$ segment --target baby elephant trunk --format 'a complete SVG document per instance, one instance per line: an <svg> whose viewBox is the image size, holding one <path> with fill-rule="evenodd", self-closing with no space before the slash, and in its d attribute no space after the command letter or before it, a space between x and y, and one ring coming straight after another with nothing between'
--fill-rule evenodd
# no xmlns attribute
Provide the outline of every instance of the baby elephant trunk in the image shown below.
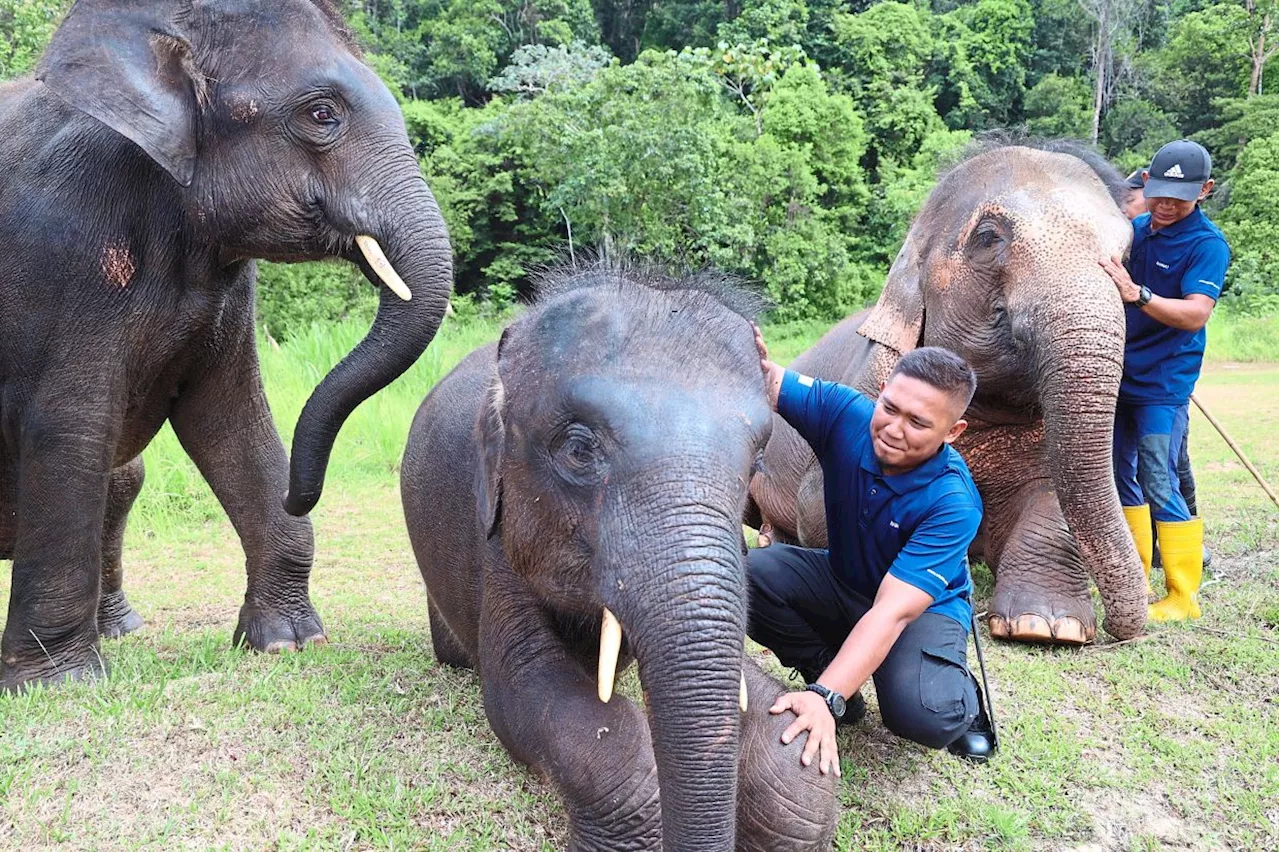
<svg viewBox="0 0 1280 852"><path fill-rule="evenodd" d="M746 607L742 560L742 532L732 512L688 505L673 512L646 531L642 540L654 543L648 553L621 546L602 575L603 612L599 680L601 698L607 700L621 637L625 634L638 663L649 715L661 798L665 850L730 850L734 847L740 715L746 699L742 672ZM602 528L602 537L611 542L635 542L637 535L611 535Z"/></svg>

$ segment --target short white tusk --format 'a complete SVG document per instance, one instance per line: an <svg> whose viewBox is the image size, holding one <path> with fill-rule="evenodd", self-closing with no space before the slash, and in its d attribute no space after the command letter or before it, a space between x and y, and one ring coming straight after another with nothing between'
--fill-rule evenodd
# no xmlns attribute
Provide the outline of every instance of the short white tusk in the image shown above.
<svg viewBox="0 0 1280 852"><path fill-rule="evenodd" d="M602 702L608 703L612 696L617 665L622 639L622 628L616 617L606 606L603 610L598 667L598 696Z"/></svg>
<svg viewBox="0 0 1280 852"><path fill-rule="evenodd" d="M377 275L387 287L404 301L411 301L411 292L405 283L394 269L376 239L368 235L358 235L355 239L364 257Z"/></svg>
<svg viewBox="0 0 1280 852"><path fill-rule="evenodd" d="M741 712L746 712L748 708L748 698L747 687L745 679L745 672L741 676L740 684L739 703Z"/></svg>

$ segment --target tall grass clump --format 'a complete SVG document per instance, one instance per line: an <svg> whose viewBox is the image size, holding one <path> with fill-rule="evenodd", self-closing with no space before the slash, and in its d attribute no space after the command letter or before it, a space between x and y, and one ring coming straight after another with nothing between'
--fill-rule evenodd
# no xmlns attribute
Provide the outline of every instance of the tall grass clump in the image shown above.
<svg viewBox="0 0 1280 852"><path fill-rule="evenodd" d="M499 319L461 311L458 318L447 318L430 347L407 372L357 408L339 433L328 468L327 488L374 478L394 479L412 419L425 394L469 352L496 338L503 324ZM282 344L259 334L259 356L266 393L282 440L288 448L296 421L309 395L332 367L351 350L369 329L367 321L346 320L333 323L316 323L297 331ZM178 535L184 527L198 526L221 516L221 509L210 489L167 423L144 453L147 480L131 515L130 528L134 535Z"/></svg>

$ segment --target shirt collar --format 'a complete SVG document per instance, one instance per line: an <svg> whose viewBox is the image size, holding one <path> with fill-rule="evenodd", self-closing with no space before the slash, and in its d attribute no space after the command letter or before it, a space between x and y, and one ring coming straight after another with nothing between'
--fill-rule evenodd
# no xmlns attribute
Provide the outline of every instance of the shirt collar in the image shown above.
<svg viewBox="0 0 1280 852"><path fill-rule="evenodd" d="M915 468L904 473L896 475L885 475L874 453L873 440L867 440L859 465L865 470L881 478L887 486L897 494L901 495L925 486L946 471L950 464L949 445L944 444L937 453Z"/></svg>

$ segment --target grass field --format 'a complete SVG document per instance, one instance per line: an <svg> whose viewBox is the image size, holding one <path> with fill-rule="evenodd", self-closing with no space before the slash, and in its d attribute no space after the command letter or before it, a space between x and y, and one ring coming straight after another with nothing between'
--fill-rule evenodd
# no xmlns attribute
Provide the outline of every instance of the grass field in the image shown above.
<svg viewBox="0 0 1280 852"><path fill-rule="evenodd" d="M565 819L549 789L510 761L485 722L475 677L436 665L430 650L424 592L404 531L394 471L413 410L429 386L472 347L497 335L495 323L449 324L413 371L356 412L339 439L324 498L314 514L317 553L311 588L333 644L318 651L272 657L236 652L228 645L243 591L243 558L229 524L167 430L147 451L148 477L126 540L126 590L148 624L142 631L103 647L113 671L107 682L0 697L0 845L13 849L268 848L558 849L564 846ZM880 726L873 699L866 721L840 738L844 774L838 844L841 849L1039 849L1274 848L1277 844L1277 526L1275 509L1205 421L1192 411L1192 450L1214 561L1201 594L1206 617L1194 624L1159 627L1138 641L1062 649L986 644L1004 747L997 761L979 769L896 740ZM1273 484L1277 479L1277 424L1280 420L1275 319L1245 325L1228 319L1211 328L1211 361L1197 392ZM288 430L318 377L348 348L360 330L346 326L263 348L264 374L277 419ZM822 331L815 326L768 329L776 356L786 361ZM979 610L991 593L991 577L977 569ZM622 687L636 693L633 674Z"/></svg>

